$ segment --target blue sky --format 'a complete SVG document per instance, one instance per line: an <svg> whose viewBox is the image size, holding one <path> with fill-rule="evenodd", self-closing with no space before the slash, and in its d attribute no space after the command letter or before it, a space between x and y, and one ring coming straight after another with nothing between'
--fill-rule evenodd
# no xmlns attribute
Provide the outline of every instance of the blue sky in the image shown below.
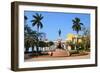
<svg viewBox="0 0 100 73"><path fill-rule="evenodd" d="M43 28L39 30L41 31L39 32L45 32L46 34L46 38L48 38L48 40L57 40L58 36L58 30L61 29L62 35L61 33L61 37L63 40L67 38L67 34L72 33L72 34L76 34L76 32L72 30L72 24L73 26L72 19L74 19L76 17L80 18L81 22L82 23L86 26L84 27L90 28L90 14L84 14L80 13L82 14L78 13L68 13L54 12L44 12L30 11L24 11L24 15L28 17L27 24L34 30L36 30L36 26L34 27L32 27L32 25L31 20L34 19L32 16L33 15L36 13L42 14L43 17L44 15L44 17L41 22L43 23ZM83 32L79 32L80 34Z"/></svg>

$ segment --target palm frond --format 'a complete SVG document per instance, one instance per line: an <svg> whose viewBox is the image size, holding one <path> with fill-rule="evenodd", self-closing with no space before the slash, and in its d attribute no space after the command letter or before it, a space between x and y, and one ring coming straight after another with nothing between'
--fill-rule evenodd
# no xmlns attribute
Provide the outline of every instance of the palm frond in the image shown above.
<svg viewBox="0 0 100 73"><path fill-rule="evenodd" d="M33 18L37 19L38 17L35 15L33 15Z"/></svg>
<svg viewBox="0 0 100 73"><path fill-rule="evenodd" d="M37 13L36 12L36 17L40 18L39 17L41 16Z"/></svg>
<svg viewBox="0 0 100 73"><path fill-rule="evenodd" d="M43 18L42 14L40 14L40 20L44 19Z"/></svg>
<svg viewBox="0 0 100 73"><path fill-rule="evenodd" d="M40 18L41 21L44 17L43 16Z"/></svg>
<svg viewBox="0 0 100 73"><path fill-rule="evenodd" d="M80 23L80 25L85 25L82 23Z"/></svg>
<svg viewBox="0 0 100 73"><path fill-rule="evenodd" d="M73 19L72 22L75 23L77 22Z"/></svg>
<svg viewBox="0 0 100 73"><path fill-rule="evenodd" d="M43 26L42 22L38 23L40 24L40 28L43 28Z"/></svg>
<svg viewBox="0 0 100 73"><path fill-rule="evenodd" d="M35 22L37 20L32 20L29 22Z"/></svg>
<svg viewBox="0 0 100 73"><path fill-rule="evenodd" d="M37 24L37 20L34 20L34 23L33 21L32 26L35 26Z"/></svg>

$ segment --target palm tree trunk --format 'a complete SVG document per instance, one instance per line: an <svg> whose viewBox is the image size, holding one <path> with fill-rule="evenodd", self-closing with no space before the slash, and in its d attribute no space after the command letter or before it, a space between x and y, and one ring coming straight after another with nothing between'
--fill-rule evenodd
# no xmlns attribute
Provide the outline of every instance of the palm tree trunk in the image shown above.
<svg viewBox="0 0 100 73"><path fill-rule="evenodd" d="M37 35L37 47L36 45L37 49L37 54L39 51L39 37ZM39 34L39 28L37 26L37 31Z"/></svg>
<svg viewBox="0 0 100 73"><path fill-rule="evenodd" d="M78 45L78 33L77 31L77 36L76 43L76 47L77 53L79 48Z"/></svg>
<svg viewBox="0 0 100 73"><path fill-rule="evenodd" d="M32 54L34 51L34 46L32 46Z"/></svg>

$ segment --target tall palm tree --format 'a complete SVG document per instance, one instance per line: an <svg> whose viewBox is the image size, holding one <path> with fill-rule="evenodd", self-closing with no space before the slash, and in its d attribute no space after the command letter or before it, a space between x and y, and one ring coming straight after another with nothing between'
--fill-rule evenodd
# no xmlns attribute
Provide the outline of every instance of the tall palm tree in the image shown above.
<svg viewBox="0 0 100 73"><path fill-rule="evenodd" d="M82 28L83 22L82 24L80 18L76 17L76 18L72 20L73 24L72 28L75 32L76 30L77 36L77 42L76 46L78 44L78 35L80 30L81 32ZM76 47L76 48L77 48L78 47Z"/></svg>
<svg viewBox="0 0 100 73"><path fill-rule="evenodd" d="M41 21L43 18L42 14L35 13L37 14L33 15L33 20L31 20L33 28L35 26L37 26L37 30L39 33L39 27L40 29L43 28L43 25Z"/></svg>
<svg viewBox="0 0 100 73"><path fill-rule="evenodd" d="M28 34L30 34L31 41L32 53L34 50L34 46L36 46L37 38L37 32L36 31L32 31Z"/></svg>
<svg viewBox="0 0 100 73"><path fill-rule="evenodd" d="M80 27L84 24L80 22L80 18L77 18L76 16L76 18L72 20L73 24L72 28L75 32L76 30L77 35L79 32L80 30L81 32L82 27Z"/></svg>
<svg viewBox="0 0 100 73"><path fill-rule="evenodd" d="M43 18L42 14L35 13L37 14L33 15L33 20L31 20L33 28L35 26L37 26L37 31L39 34L39 29L43 28L43 25L41 21ZM39 37L37 40L37 53L39 51L39 47L38 42L39 44Z"/></svg>

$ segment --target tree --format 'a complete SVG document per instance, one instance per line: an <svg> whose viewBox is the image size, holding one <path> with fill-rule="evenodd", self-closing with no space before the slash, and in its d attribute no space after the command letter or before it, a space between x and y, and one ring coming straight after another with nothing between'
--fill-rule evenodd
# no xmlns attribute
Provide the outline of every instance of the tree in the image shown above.
<svg viewBox="0 0 100 73"><path fill-rule="evenodd" d="M46 47L49 47L49 50L51 50L51 46L55 44L54 43L53 41L50 41L46 42Z"/></svg>
<svg viewBox="0 0 100 73"><path fill-rule="evenodd" d="M24 37L25 35L24 40L24 45L26 50L24 51L27 52L28 52L29 48L30 46L31 48L31 44L32 40L30 37L32 37L30 33L32 32L32 29L28 26L27 22L28 18L27 16L24 16Z"/></svg>
<svg viewBox="0 0 100 73"><path fill-rule="evenodd" d="M66 43L67 45L66 46L70 45L68 46L71 46L71 50L74 50L75 43L74 45L73 41L67 41Z"/></svg>
<svg viewBox="0 0 100 73"><path fill-rule="evenodd" d="M37 39L37 35L35 34L38 34L34 31L33 31L29 33L26 34L28 35L25 35L24 40L24 45L26 49L26 53L27 51L28 53L29 47L32 47L32 53L34 49L34 47L36 44Z"/></svg>
<svg viewBox="0 0 100 73"><path fill-rule="evenodd" d="M30 35L31 41L32 53L34 50L34 46L36 46L37 42L37 38L38 40L37 36L37 32L35 31L33 31L29 33Z"/></svg>
<svg viewBox="0 0 100 73"><path fill-rule="evenodd" d="M35 13L37 14L33 15L33 20L31 20L33 28L35 26L37 26L37 31L39 34L39 28L43 28L43 25L41 21L43 18L42 14ZM38 48L39 44L38 46L39 40L38 38L37 41L37 53L39 50L39 46Z"/></svg>
<svg viewBox="0 0 100 73"><path fill-rule="evenodd" d="M42 14L35 13L37 14L33 15L33 20L31 20L33 28L35 26L37 26L37 30L39 33L39 28L43 28L43 25L41 21L43 18Z"/></svg>
<svg viewBox="0 0 100 73"><path fill-rule="evenodd" d="M76 18L72 20L73 24L72 28L74 32L75 30L77 34L77 39L76 37L77 41L77 45L78 43L78 35L80 30L81 32L82 28L83 22L82 24L80 18L76 17ZM78 46L75 47L78 48Z"/></svg>
<svg viewBox="0 0 100 73"><path fill-rule="evenodd" d="M27 16L24 16L24 44L26 51L24 52L28 52L29 48L32 47L32 52L34 50L34 46L36 43L37 36L37 32L32 30L28 25L27 22L28 19Z"/></svg>
<svg viewBox="0 0 100 73"><path fill-rule="evenodd" d="M72 20L73 24L72 28L75 32L76 30L77 35L79 32L80 31L81 31L83 23L80 22L80 18L77 18L76 16L76 18Z"/></svg>
<svg viewBox="0 0 100 73"><path fill-rule="evenodd" d="M54 45L54 42L50 41L48 43L49 47L50 46Z"/></svg>
<svg viewBox="0 0 100 73"><path fill-rule="evenodd" d="M85 51L86 50L90 50L90 29L85 27L84 25L83 31L83 35L82 39Z"/></svg>
<svg viewBox="0 0 100 73"><path fill-rule="evenodd" d="M43 47L46 47L46 42L42 41L39 41L39 47L43 49Z"/></svg>
<svg viewBox="0 0 100 73"><path fill-rule="evenodd" d="M31 40L28 36L27 38L24 38L24 43L25 41L24 45L26 49L25 48L25 53L28 53L29 47L31 46L30 42L31 44Z"/></svg>
<svg viewBox="0 0 100 73"><path fill-rule="evenodd" d="M30 31L30 29L27 24L27 18L28 20L27 16L24 16L24 37L25 35L24 42L25 42L24 45L26 49L25 48L25 52L28 52L30 45L30 40L28 36L28 33L26 32ZM26 36L27 36L27 37L26 38Z"/></svg>

